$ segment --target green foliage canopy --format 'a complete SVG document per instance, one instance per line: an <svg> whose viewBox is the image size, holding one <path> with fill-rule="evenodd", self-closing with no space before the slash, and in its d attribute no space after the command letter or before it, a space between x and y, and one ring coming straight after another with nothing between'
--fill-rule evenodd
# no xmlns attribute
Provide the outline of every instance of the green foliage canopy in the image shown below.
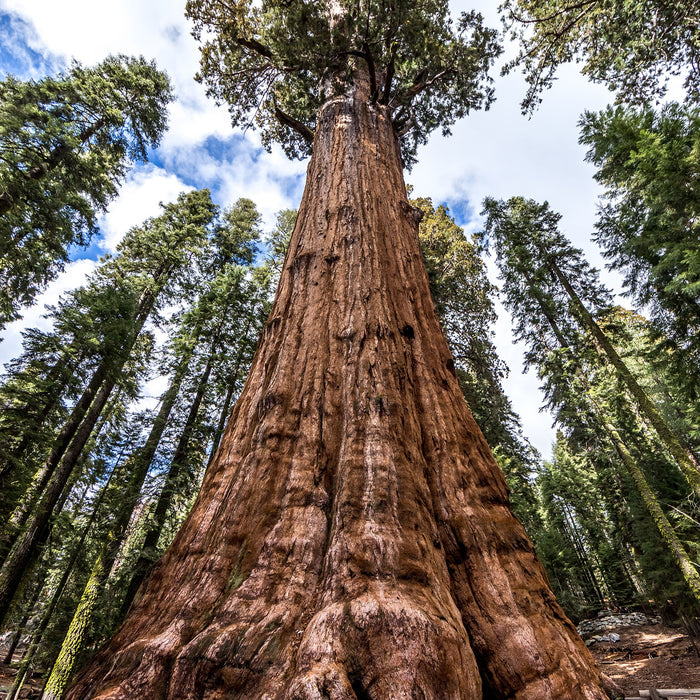
<svg viewBox="0 0 700 700"><path fill-rule="evenodd" d="M67 73L34 81L20 81L10 75L0 82L0 290L0 327L17 316L18 309L32 300L45 284L53 278L67 258L68 245L86 245L96 229L96 215L105 209L132 161L146 160L148 147L157 145L166 127L167 105L172 98L169 78L148 61L119 55L110 57L95 67L85 68L76 62Z"/></svg>
<svg viewBox="0 0 700 700"><path fill-rule="evenodd" d="M581 120L581 142L589 147L587 159L599 168L595 177L607 189L597 222L597 240L610 262L610 268L623 271L625 287L638 305L649 310L659 335L668 339L666 359L673 362L678 375L694 395L700 390L697 368L700 360L700 110L671 103L656 111L648 107L639 109L609 108L599 113L586 113Z"/></svg>
<svg viewBox="0 0 700 700"><path fill-rule="evenodd" d="M501 277L504 302L513 315L515 337L528 345L526 364L537 364L550 348L568 344L569 335L579 324L570 306L570 298L552 272L552 266L556 265L569 280L580 298L595 315L612 304L611 294L599 281L597 270L589 265L580 250L572 246L558 228L562 216L551 210L547 202L541 203L521 197L512 197L507 200L485 199L483 212L487 217L484 229L478 236L485 249L494 250ZM532 325L535 317L543 320L542 324Z"/></svg>
<svg viewBox="0 0 700 700"><path fill-rule="evenodd" d="M279 141L290 157L303 157L310 152L317 111L326 100L348 93L361 81L369 82L370 99L388 106L401 139L407 165L414 159L417 145L425 142L429 133L440 126L447 133L450 125L473 109L489 106L493 98L487 71L500 50L495 31L482 26L482 17L476 12L463 13L455 23L450 18L447 0L370 0L364 4L349 0L264 0L260 4L247 0L188 0L186 12L194 24L193 35L203 43L199 79L207 84L209 94L220 103L228 103L233 126L260 128L265 146Z"/></svg>
<svg viewBox="0 0 700 700"><path fill-rule="evenodd" d="M640 104L665 95L670 76L683 75L689 101L697 102L700 97L700 2L696 0L646 0L642 2L619 0L505 0L500 7L505 25L520 42L521 50L517 57L503 69L507 72L521 65L530 85L523 103L523 112L531 113L540 101L542 91L552 85L557 68L562 64L573 62L583 63L583 73L596 82L606 83L624 101Z"/></svg>

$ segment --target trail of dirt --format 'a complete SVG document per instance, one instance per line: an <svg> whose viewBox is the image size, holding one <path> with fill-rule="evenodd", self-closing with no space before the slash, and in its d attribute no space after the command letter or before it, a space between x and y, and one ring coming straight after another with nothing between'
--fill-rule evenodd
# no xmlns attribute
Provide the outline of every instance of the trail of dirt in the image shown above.
<svg viewBox="0 0 700 700"><path fill-rule="evenodd" d="M614 632L620 636L620 642L598 642L589 647L602 671L620 685L627 695L638 695L640 689L659 688L700 688L700 660L690 639L681 629L657 624L631 627L619 627L607 629L604 634Z"/></svg>
<svg viewBox="0 0 700 700"><path fill-rule="evenodd" d="M4 700L15 679L16 672L16 668L6 665L0 660L0 700ZM38 698L43 684L40 677L37 676L27 682L20 694L20 699ZM15 653L13 659L14 665L18 664L26 647L22 643L19 648ZM0 643L0 659L4 658L7 651L7 647Z"/></svg>

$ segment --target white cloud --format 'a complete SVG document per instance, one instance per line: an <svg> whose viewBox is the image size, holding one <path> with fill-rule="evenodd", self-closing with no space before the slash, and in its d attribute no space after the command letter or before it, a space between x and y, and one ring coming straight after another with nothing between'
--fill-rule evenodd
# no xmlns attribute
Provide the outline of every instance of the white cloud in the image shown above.
<svg viewBox="0 0 700 700"><path fill-rule="evenodd" d="M181 173L188 181L205 183L211 189L214 200L223 207L231 206L239 197L247 197L253 200L262 214L265 227L270 228L274 222L274 214L281 209L298 206L306 166L305 162L289 161L277 147L269 154L264 152L255 135L235 133L223 139L216 136L208 143L208 147L183 146L160 154L166 167Z"/></svg>
<svg viewBox="0 0 700 700"><path fill-rule="evenodd" d="M118 243L129 229L140 224L147 218L159 215L162 211L159 202L166 204L176 199L179 193L193 189L180 180L177 176L151 164L133 169L122 188L121 186L119 197L110 204L107 214L100 218L100 227L103 237L99 244L107 252L114 252Z"/></svg>
<svg viewBox="0 0 700 700"><path fill-rule="evenodd" d="M155 59L158 67L166 71L172 79L178 100L170 106L169 131L164 142L165 147L201 143L208 134L229 135L231 130L226 108L216 108L211 100L206 98L204 88L193 80L198 67L199 53L198 46L190 34L190 26L184 15L183 3L174 3L170 0L121 0L108 6L88 0L34 0L30 3L20 0L0 0L0 7L17 13L33 23L46 50L65 57L67 61L74 58L86 65L96 64L110 54L142 55L149 60Z"/></svg>

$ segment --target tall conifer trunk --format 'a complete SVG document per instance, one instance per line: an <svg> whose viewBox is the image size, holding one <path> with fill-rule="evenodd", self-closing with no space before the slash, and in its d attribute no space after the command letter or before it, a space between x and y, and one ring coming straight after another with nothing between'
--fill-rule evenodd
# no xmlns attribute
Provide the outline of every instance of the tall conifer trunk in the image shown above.
<svg viewBox="0 0 700 700"><path fill-rule="evenodd" d="M395 135L385 107L357 96L333 99L321 107L305 191L274 305L246 384L193 509L116 636L80 674L67 698L264 698L353 700L511 698L519 700L604 699L603 683L587 650L556 602L522 527L510 512L505 481L464 402L431 300L417 236L417 212L408 205Z"/></svg>

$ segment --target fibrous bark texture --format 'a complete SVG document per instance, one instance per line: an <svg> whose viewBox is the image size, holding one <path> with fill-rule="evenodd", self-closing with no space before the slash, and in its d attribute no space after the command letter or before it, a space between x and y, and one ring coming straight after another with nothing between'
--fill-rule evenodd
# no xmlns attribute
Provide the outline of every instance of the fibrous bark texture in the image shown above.
<svg viewBox="0 0 700 700"><path fill-rule="evenodd" d="M340 98L327 102L320 113L306 187L275 302L244 389L190 516L142 591L120 631L79 676L68 698L233 698L289 700L439 699L600 700L606 697L593 660L555 600L523 528L510 512L505 481L462 397L432 303L417 236L418 214L407 202L397 142L385 108L360 99Z"/></svg>

